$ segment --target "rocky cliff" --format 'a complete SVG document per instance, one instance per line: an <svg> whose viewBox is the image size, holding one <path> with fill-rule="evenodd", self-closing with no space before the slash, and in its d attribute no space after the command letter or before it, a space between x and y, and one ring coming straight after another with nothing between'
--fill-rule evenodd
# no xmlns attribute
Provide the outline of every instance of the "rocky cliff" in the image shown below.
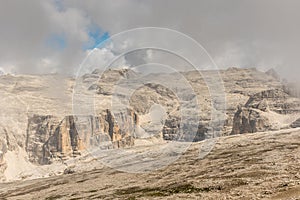
<svg viewBox="0 0 300 200"><path fill-rule="evenodd" d="M120 129L113 116L110 110L106 110L101 116L65 116L64 119L60 120L53 116L46 116L34 115L28 119L28 123L26 145L26 149L30 162L41 164L50 164L56 160L63 160L69 157L75 157L81 155L82 151L88 150L92 147L96 147L108 149L111 148L122 148L134 145L134 136L132 132L126 132ZM131 122L127 121L126 125L130 126L130 130L134 130L138 125L137 115L132 111L127 111L136 120Z"/></svg>
<svg viewBox="0 0 300 200"><path fill-rule="evenodd" d="M285 93L283 89L273 89L269 90L266 90L255 94L250 97L246 104L242 106L238 106L238 109L234 116L233 121L233 126L231 134L235 134L250 133L266 131L271 130L278 130L284 128L288 128L293 122L300 112L300 103L299 99L293 97Z"/></svg>
<svg viewBox="0 0 300 200"><path fill-rule="evenodd" d="M188 72L161 74L151 74L143 75L127 69L102 71L97 70L76 79L54 75L43 75L39 76L25 75L20 76L4 75L0 76L0 104L2 111L0 115L0 134L4 137L0 137L0 177L3 181L8 177L15 178L12 173L21 173L24 167L19 167L12 163L12 157L16 159L22 157L23 166L28 162L28 169L32 168L31 164L42 165L60 162L82 155L87 151L92 151L96 149L122 148L134 145L135 141L159 136L165 140L188 141L198 141L213 137L280 129L299 126L299 99L290 94L274 74L261 72L255 69L228 68L230 69L218 71L224 83L226 102L220 102L213 99L204 77L211 77L215 74L211 71L204 71L200 73ZM225 121L220 121L212 118L212 111L222 103L226 104ZM182 107L187 121L198 126L187 126L181 123L182 119ZM193 93L187 92L187 88L182 86L180 76L185 79ZM74 91L80 91L78 101L74 101ZM194 118L194 112L199 108L198 117ZM220 130L215 129L217 123ZM197 102L197 108L192 102ZM91 107L93 112L88 111ZM216 130L219 134L215 135Z"/></svg>

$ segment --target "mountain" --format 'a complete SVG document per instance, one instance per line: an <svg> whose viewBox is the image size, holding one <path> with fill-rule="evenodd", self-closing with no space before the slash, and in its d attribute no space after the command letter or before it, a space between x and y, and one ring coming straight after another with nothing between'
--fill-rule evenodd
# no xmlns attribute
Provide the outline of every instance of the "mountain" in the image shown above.
<svg viewBox="0 0 300 200"><path fill-rule="evenodd" d="M155 156L160 159L174 154L178 157L185 151L190 142L209 141L213 138L257 132L275 131L298 127L299 115L299 99L287 93L286 89L276 77L254 69L230 68L226 70L214 71L193 71L177 73L145 74L138 73L128 69L108 70L104 72L97 70L76 79L55 75L4 75L0 77L0 105L1 109L0 122L0 134L4 136L0 138L0 176L2 181L11 181L19 179L29 179L59 175L71 169L77 172L81 172L99 167L99 162L92 162L91 153L96 159L102 156L104 163L112 167L137 172L151 171L155 162ZM125 149L138 148L143 148L141 156L153 155L151 159L140 168L135 164L136 160L124 160L120 158L116 159L114 152L122 152L123 158L130 158L131 154ZM169 148L162 153L157 148L144 152L143 146L167 145L168 144L177 144L181 146L175 149ZM213 85L217 73L222 79L222 85ZM217 87L225 93L216 93L208 87ZM124 167L123 161L132 166L128 168ZM156 168L160 168L165 165L161 162ZM167 163L175 161L171 156Z"/></svg>

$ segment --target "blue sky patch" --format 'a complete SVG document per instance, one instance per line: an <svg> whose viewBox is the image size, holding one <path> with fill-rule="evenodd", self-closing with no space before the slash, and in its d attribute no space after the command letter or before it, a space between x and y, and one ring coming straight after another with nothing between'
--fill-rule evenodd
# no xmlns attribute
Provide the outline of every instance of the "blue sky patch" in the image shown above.
<svg viewBox="0 0 300 200"><path fill-rule="evenodd" d="M88 32L89 37L89 41L88 43L83 45L83 49L85 50L89 49L93 49L100 46L99 45L99 44L106 40L110 38L110 37L109 33L102 30L97 26L95 26L95 25L91 27Z"/></svg>

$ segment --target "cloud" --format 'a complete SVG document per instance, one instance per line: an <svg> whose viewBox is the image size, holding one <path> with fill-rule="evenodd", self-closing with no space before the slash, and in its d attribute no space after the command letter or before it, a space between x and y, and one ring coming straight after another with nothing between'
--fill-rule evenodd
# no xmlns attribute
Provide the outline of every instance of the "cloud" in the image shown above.
<svg viewBox="0 0 300 200"><path fill-rule="evenodd" d="M67 45L65 36L63 35L54 34L50 36L49 37L46 42L46 45L49 47L55 49L53 50L61 51L66 48Z"/></svg>
<svg viewBox="0 0 300 200"><path fill-rule="evenodd" d="M82 63L80 65L80 69L76 71L76 76L81 76L85 74L93 72L96 69L105 70L109 67L110 68L124 68L128 66L124 57L118 57L118 55L115 55L112 50L110 46L106 46L108 47L99 48L89 49L85 51L85 56Z"/></svg>
<svg viewBox="0 0 300 200"><path fill-rule="evenodd" d="M298 37L300 33L299 22L300 15L298 11L300 1L296 0L283 1L279 0L260 0L244 1L228 0L224 1L214 0L205 1L193 0L186 1L178 0L151 1L131 0L114 1L108 0L95 0L83 1L79 0L49 1L12 1L2 1L0 9L0 38L1 42L0 51L0 66L6 70L6 66L13 66L18 73L47 73L51 71L56 71L62 73L74 74L90 49L103 39L125 30L138 27L151 26L163 27L178 30L192 37L205 47L221 69L232 66L268 68L274 67L286 77L294 77L300 71L299 66L300 62L297 54L300 41ZM46 44L50 37L51 42L53 46ZM109 53L104 58L109 59Z"/></svg>

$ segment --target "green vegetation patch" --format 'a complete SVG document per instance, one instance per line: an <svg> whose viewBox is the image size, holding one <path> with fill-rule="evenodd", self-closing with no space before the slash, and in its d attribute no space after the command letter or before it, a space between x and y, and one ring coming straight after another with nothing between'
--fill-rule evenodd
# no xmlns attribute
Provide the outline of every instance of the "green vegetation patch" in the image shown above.
<svg viewBox="0 0 300 200"><path fill-rule="evenodd" d="M128 198L143 197L158 197L169 196L173 194L184 193L188 193L186 194L193 193L197 193L208 192L218 190L222 190L221 186L214 186L199 188L196 187L191 184L179 184L181 185L175 184L177 185L170 185L166 187L143 188L139 187L132 187L124 189L118 190L116 191L115 195L122 196L131 196Z"/></svg>

